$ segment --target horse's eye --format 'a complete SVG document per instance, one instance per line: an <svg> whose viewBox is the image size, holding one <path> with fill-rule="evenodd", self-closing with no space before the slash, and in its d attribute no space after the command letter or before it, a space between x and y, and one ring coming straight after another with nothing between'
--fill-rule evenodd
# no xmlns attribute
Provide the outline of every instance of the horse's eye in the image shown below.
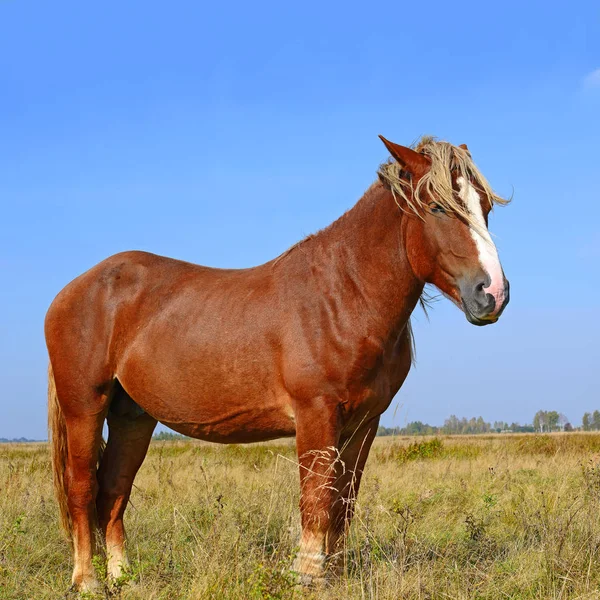
<svg viewBox="0 0 600 600"><path fill-rule="evenodd" d="M431 203L430 206L431 212L435 214L445 214L446 212L444 208L440 205L436 203Z"/></svg>

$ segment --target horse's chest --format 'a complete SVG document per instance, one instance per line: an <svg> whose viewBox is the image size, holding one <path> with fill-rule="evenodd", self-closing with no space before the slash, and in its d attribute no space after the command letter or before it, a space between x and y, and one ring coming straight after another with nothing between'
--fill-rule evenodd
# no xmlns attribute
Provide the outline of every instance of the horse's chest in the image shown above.
<svg viewBox="0 0 600 600"><path fill-rule="evenodd" d="M386 352L381 353L374 368L361 377L352 381L347 390L344 405L345 412L353 419L358 415L359 419L366 415L376 416L385 411L402 385L410 369L411 363L410 341L403 338Z"/></svg>

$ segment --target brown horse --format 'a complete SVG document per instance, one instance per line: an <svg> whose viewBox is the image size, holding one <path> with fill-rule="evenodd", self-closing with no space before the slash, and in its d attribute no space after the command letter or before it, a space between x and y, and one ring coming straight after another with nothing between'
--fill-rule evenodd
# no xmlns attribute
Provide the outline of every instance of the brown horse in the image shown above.
<svg viewBox="0 0 600 600"><path fill-rule="evenodd" d="M105 538L109 575L118 578L126 564L123 518L135 475L142 463L157 421L188 436L219 443L245 443L295 435L300 472L302 533L295 569L303 579L320 578L349 524L362 473L380 418L404 381L411 365L410 316L428 282L436 286L462 309L471 324L495 323L508 301L508 286L487 228L488 212L499 199L475 166L467 148L425 137L413 150L382 139L393 157L379 168L379 177L354 207L326 229L302 241L276 259L258 267L241 270L213 269L137 251L114 255L75 279L59 293L47 313L45 331L49 355L49 409L55 485L63 522L72 536L74 551L73 585L84 590L98 586L92 564L96 522ZM109 433L105 451L101 452L103 423L107 420Z"/></svg>

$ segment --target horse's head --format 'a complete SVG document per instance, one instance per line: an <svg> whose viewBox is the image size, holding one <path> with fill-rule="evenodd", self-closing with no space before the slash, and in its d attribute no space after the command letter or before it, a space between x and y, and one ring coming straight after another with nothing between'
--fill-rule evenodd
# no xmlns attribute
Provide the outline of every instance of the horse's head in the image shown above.
<svg viewBox="0 0 600 600"><path fill-rule="evenodd" d="M382 180L389 185L399 206L413 217L405 220L404 236L408 260L415 275L422 281L433 284L462 308L468 320L475 325L484 325L496 322L509 300L509 285L500 263L495 245L488 231L488 215L494 203L507 202L495 195L472 161L466 145L456 147L448 143L425 138L413 149L395 144L381 137L395 161L382 165L379 173Z"/></svg>

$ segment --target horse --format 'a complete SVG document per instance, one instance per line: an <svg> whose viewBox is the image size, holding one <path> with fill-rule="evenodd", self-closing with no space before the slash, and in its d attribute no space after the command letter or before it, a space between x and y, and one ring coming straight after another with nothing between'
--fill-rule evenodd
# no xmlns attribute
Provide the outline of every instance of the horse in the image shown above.
<svg viewBox="0 0 600 600"><path fill-rule="evenodd" d="M270 262L248 269L215 269L136 250L113 255L73 280L56 296L45 317L45 334L49 357L49 421L54 485L63 524L72 541L74 557L73 589L94 590L99 586L92 563L98 527L106 554L108 576L117 579L127 567L123 518L135 475L141 466L158 422L186 436L226 444L256 442L295 435L300 484L301 536L293 570L303 583L325 580L350 523L363 471L381 417L408 375L413 355L410 316L423 296L425 284L433 284L462 310L470 323L481 326L496 322L509 301L509 286L487 227L492 206L509 202L496 195L474 163L468 148L426 136L410 148L381 138L391 156L377 170L378 177L351 209L323 230L303 240ZM101 437L105 420L109 428L106 444Z"/></svg>

